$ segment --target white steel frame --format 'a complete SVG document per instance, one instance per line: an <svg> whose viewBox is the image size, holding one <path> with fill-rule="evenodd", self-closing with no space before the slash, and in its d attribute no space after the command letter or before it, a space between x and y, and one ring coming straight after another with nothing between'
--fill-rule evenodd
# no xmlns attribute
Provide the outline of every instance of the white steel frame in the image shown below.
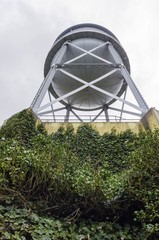
<svg viewBox="0 0 159 240"><path fill-rule="evenodd" d="M128 71L124 65L122 60L118 53L110 42L106 42L88 51L76 45L69 41L64 43L59 52L59 54L55 64L51 66L50 70L45 78L38 91L31 105L32 110L37 114L40 118L47 115L47 114L51 113L53 117L52 121L56 122L56 113L60 111L65 111L65 116L64 121L67 122L69 121L70 113L71 113L79 120L77 121L83 122L83 119L77 114L76 110L72 108L69 104L63 107L54 108L55 103L59 102L72 95L77 93L82 90L89 87L101 93L111 97L116 100L122 103L122 108L115 108L111 105L109 106L105 105L101 106L101 110L99 112L91 121L96 121L99 116L104 112L105 114L105 121L109 121L109 110L120 112L120 121L122 121L122 114L124 113L129 114L133 116L137 116L141 118L148 110L148 107L142 96L137 88L130 75ZM86 55L90 55L97 59L101 60L103 62L95 64L97 66L111 67L111 70L107 73L95 79L90 82L85 81L85 80L80 78L69 72L67 72L67 68L74 66L78 67L79 65L85 67L89 65L93 65L92 63L88 64L79 64L75 63L76 60L81 58ZM122 98L98 87L93 84L101 81L102 79L107 78L117 71L120 71L124 81L130 89L133 95L136 100L137 104L135 104L126 100L126 91L125 89L124 98ZM49 89L50 84L52 84L54 78L57 71L61 72L65 75L83 84L83 85L74 90L67 93L62 96L52 99ZM61 60L62 60L68 46L80 50L82 53L78 56L62 64L61 65ZM103 58L98 56L93 52L98 49L104 46L106 44L111 55L114 60L115 64ZM49 102L43 105L42 106L42 102L48 90L49 96ZM133 108L133 111L124 110L124 105L128 105L129 107ZM49 111L48 108L52 108ZM134 112L137 110L139 112Z"/></svg>

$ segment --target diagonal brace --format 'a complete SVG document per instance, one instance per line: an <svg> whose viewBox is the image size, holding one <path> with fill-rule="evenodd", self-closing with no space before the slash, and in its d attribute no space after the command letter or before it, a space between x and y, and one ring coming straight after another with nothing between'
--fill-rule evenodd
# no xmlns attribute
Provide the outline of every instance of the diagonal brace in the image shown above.
<svg viewBox="0 0 159 240"><path fill-rule="evenodd" d="M65 64L71 63L72 62L88 54L89 55L93 56L93 57L98 59L108 64L114 65L113 64L113 63L109 61L94 54L92 52L98 49L103 46L108 44L107 42L97 47L96 47L89 51L85 50L84 49L73 44L69 42L67 42L67 44L77 49L82 51L83 52L85 53L83 54L82 54L79 56L69 61L65 62Z"/></svg>
<svg viewBox="0 0 159 240"><path fill-rule="evenodd" d="M76 80L84 84L84 85L66 94L65 94L62 96L44 105L38 109L37 108L37 112L42 110L51 105L51 104L55 104L55 103L60 101L80 91L90 86L91 88L91 84L93 84L97 82L98 82L104 78L109 76L118 70L119 69L114 69L108 73L96 79L91 82L89 82L89 83L77 77L72 74L69 73L62 69L57 69L60 71L71 77Z"/></svg>

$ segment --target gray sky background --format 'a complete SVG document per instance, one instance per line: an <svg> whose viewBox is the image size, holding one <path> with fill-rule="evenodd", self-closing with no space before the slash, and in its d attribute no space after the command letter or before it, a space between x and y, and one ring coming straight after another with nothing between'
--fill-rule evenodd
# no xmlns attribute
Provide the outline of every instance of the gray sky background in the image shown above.
<svg viewBox="0 0 159 240"><path fill-rule="evenodd" d="M86 22L98 24L107 28L115 34L123 46L129 58L131 67L131 75L149 106L159 109L159 28L159 0L82 0L78 1L74 0L0 0L0 94L0 125L6 119L15 113L25 108L29 107L43 79L43 68L46 56L54 41L60 33L70 26Z"/></svg>

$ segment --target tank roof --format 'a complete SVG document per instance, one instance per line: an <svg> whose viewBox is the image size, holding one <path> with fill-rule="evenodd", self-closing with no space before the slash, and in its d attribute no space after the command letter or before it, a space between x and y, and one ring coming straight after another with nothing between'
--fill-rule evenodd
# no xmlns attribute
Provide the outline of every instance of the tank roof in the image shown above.
<svg viewBox="0 0 159 240"><path fill-rule="evenodd" d="M119 42L119 40L117 38L111 31L104 27L97 24L89 23L81 23L83 24L78 24L71 27L70 27L64 31L56 38L55 42L68 33L74 30L81 28L95 28L101 30L106 33L112 36L113 37Z"/></svg>

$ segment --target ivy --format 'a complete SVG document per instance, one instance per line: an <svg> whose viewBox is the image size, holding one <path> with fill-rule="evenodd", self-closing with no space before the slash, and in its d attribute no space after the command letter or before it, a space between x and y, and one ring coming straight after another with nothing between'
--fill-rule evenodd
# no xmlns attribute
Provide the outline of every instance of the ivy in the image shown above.
<svg viewBox="0 0 159 240"><path fill-rule="evenodd" d="M24 146L30 146L32 143L32 137L36 136L39 133L46 134L46 132L42 124L40 123L36 125L37 118L36 117L33 113L31 109L26 109L14 115L5 122L0 129L0 138L13 139L17 140L19 143L20 144Z"/></svg>
<svg viewBox="0 0 159 240"><path fill-rule="evenodd" d="M76 156L82 161L88 160L90 159L95 166L103 165L103 162L107 162L109 170L114 173L121 171L129 166L128 157L137 147L137 142L135 145L135 140L137 140L137 135L129 130L125 131L126 132L117 133L116 130L112 129L111 133L105 133L104 135L100 135L96 130L92 128L92 126L88 124L84 124L78 127L76 134L73 128L70 124L65 128L61 126L56 133L52 135L53 141L58 143L65 144L69 149Z"/></svg>
<svg viewBox="0 0 159 240"><path fill-rule="evenodd" d="M51 135L47 134L42 124L37 124L35 116L29 108L11 117L0 129L0 232L0 239L94 239L117 239L154 240L159 239L159 161L159 130L149 131L140 131L139 134L135 134L129 130L119 133L112 129L111 133L106 133L101 135L89 124L83 124L75 132L71 124L59 128L58 131Z"/></svg>
<svg viewBox="0 0 159 240"><path fill-rule="evenodd" d="M90 240L100 240L104 239L113 240L117 239L130 240L135 240L144 239L145 235L143 231L140 230L140 235L138 227L127 225L123 227L119 224L106 221L104 222L99 222L81 221L77 223L73 223L71 224L63 219L58 220L54 218L45 216L40 216L35 213L30 211L26 209L18 208L16 206L12 207L4 207L0 204L0 217L1 215L0 226L1 230L0 234L0 238L7 240L11 239L22 240L34 240L45 239L50 240L54 239L67 240L79 240L83 239Z"/></svg>

